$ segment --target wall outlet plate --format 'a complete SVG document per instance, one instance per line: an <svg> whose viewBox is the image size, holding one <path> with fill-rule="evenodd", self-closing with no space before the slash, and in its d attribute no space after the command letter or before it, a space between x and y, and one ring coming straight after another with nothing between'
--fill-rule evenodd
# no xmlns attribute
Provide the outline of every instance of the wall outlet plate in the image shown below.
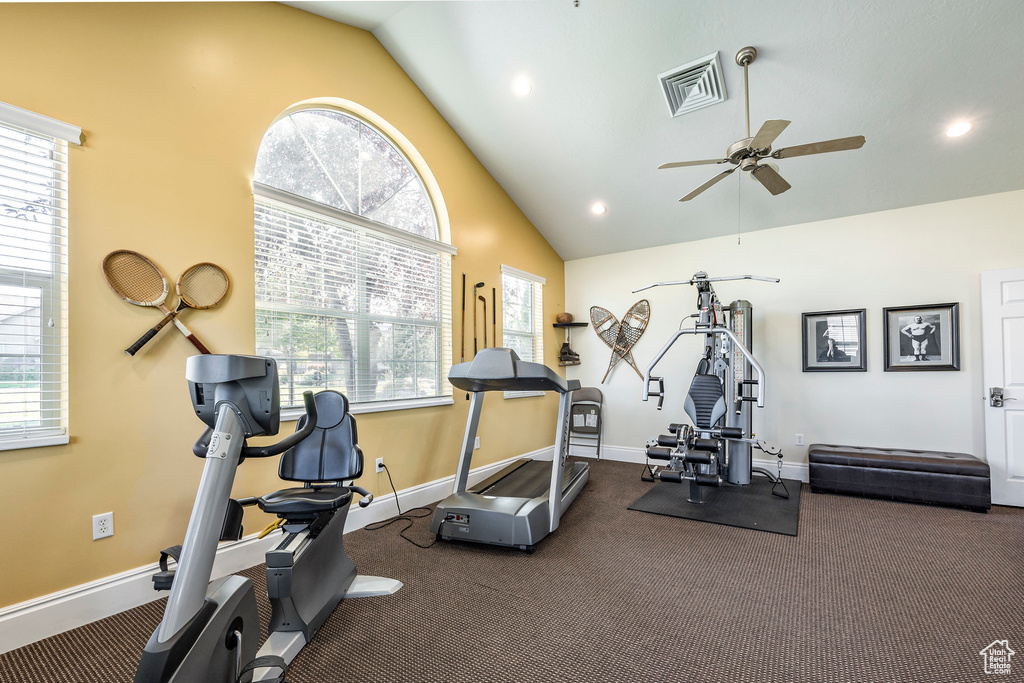
<svg viewBox="0 0 1024 683"><path fill-rule="evenodd" d="M379 473L384 471L384 459L385 458L381 457L376 459L375 464L375 472Z"/></svg>
<svg viewBox="0 0 1024 683"><path fill-rule="evenodd" d="M475 437L474 448L475 449L479 449L480 447L480 437Z"/></svg>
<svg viewBox="0 0 1024 683"><path fill-rule="evenodd" d="M114 532L113 521L113 511L92 516L93 540L97 540L103 538L113 536Z"/></svg>
<svg viewBox="0 0 1024 683"><path fill-rule="evenodd" d="M804 438L804 434L800 433L796 433L798 434L795 434L795 445L801 446L805 444Z"/></svg>

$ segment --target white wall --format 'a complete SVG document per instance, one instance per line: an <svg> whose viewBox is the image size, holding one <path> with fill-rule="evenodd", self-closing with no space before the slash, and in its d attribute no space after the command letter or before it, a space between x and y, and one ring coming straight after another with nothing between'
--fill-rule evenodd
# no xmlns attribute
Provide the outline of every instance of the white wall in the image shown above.
<svg viewBox="0 0 1024 683"><path fill-rule="evenodd" d="M723 303L745 298L753 303L754 333L753 352L764 368L768 379L766 408L753 410L756 436L782 444L788 462L806 462L806 446L794 446L794 434L804 433L808 445L816 442L969 452L984 458L984 401L980 309L980 273L985 270L1024 266L1024 190L743 234L741 245L731 236L566 262L566 308L580 321L588 320L591 305L605 306L620 318L635 301L646 297L652 304L652 320L633 352L642 373L685 316L695 312L696 291L690 286L660 287L633 295L634 288L658 281L688 279L700 269L712 276L751 274L781 277L779 285L753 281L724 282L714 287ZM611 353L591 328L574 330L573 346L584 362L567 373L587 386L599 386L605 394L605 445L638 449L672 422L687 421L680 407L699 357L701 343L694 337L681 338L653 372L666 378L665 408L657 412L655 400L641 402L642 380L623 362L600 384ZM961 371L884 372L882 307L957 302L961 303ZM867 372L802 373L801 312L867 308Z"/></svg>

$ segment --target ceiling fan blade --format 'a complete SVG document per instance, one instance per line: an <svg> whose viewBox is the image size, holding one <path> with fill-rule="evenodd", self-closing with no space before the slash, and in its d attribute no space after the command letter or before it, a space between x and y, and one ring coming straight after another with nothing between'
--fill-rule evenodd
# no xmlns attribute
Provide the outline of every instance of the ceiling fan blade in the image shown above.
<svg viewBox="0 0 1024 683"><path fill-rule="evenodd" d="M737 167L733 167L733 168L718 174L679 200L681 202L688 201L694 198L735 171Z"/></svg>
<svg viewBox="0 0 1024 683"><path fill-rule="evenodd" d="M729 161L728 159L711 159L709 160L702 160L683 162L675 162L663 164L657 168L662 169L704 165L725 163Z"/></svg>
<svg viewBox="0 0 1024 683"><path fill-rule="evenodd" d="M751 150L767 149L774 141L788 126L792 122L785 120L767 120L761 127L750 142L748 146Z"/></svg>
<svg viewBox="0 0 1024 683"><path fill-rule="evenodd" d="M752 172L755 178L773 195L781 194L791 188L791 185L776 172L775 169L767 165L758 165Z"/></svg>
<svg viewBox="0 0 1024 683"><path fill-rule="evenodd" d="M771 156L775 158L789 158L799 156L857 149L865 144L865 136L854 136L850 137L819 142L778 149Z"/></svg>

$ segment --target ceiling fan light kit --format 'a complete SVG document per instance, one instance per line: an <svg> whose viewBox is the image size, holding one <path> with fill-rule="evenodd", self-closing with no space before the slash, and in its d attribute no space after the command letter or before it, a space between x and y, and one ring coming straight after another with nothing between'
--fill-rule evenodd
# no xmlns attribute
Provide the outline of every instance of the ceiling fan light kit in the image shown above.
<svg viewBox="0 0 1024 683"><path fill-rule="evenodd" d="M779 174L776 164L770 164L764 161L770 159L775 160L808 155L857 149L865 144L865 136L855 136L772 150L772 144L790 124L790 120L767 120L753 136L750 132L749 95L747 68L757 58L757 50L751 46L742 48L736 55L735 62L744 69L744 95L746 119L746 137L728 146L725 158L683 162L674 162L663 164L658 169L676 168L690 166L732 163L733 167L720 173L683 197L679 201L689 201L734 172L737 168L747 172L773 195L778 195L790 189L791 185Z"/></svg>

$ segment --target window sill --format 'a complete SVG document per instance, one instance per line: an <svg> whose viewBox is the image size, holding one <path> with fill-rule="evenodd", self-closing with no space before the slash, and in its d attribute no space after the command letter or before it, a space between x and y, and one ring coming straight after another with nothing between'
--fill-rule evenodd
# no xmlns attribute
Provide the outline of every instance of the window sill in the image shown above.
<svg viewBox="0 0 1024 683"><path fill-rule="evenodd" d="M65 445L69 443L69 437L66 433L60 435L19 439L10 439L0 440L0 451L32 448L43 447L58 445Z"/></svg>
<svg viewBox="0 0 1024 683"><path fill-rule="evenodd" d="M506 399L510 399L530 397L544 396L546 392L542 391L505 391L503 398Z"/></svg>
<svg viewBox="0 0 1024 683"><path fill-rule="evenodd" d="M375 403L358 404L350 406L350 413L355 415L369 413L383 412L449 405L454 405L454 400L452 395L432 398L416 399L407 399ZM294 421L305 414L304 410L300 408L290 408L282 410L281 417L281 422Z"/></svg>

